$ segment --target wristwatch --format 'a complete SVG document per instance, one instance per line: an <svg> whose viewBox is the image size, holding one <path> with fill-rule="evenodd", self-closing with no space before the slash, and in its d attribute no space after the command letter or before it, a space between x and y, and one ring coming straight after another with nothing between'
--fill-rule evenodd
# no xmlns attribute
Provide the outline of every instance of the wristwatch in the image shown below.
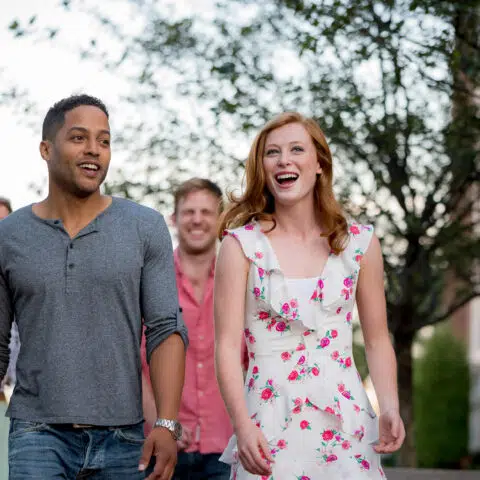
<svg viewBox="0 0 480 480"><path fill-rule="evenodd" d="M182 435L183 431L182 426L178 421L166 419L157 419L154 425L154 428L159 427L163 427L169 430L176 441L180 439Z"/></svg>

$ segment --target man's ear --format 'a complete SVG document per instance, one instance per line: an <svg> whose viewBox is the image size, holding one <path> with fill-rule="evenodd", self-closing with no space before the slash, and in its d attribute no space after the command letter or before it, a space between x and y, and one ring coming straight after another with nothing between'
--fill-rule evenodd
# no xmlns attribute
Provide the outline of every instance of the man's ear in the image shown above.
<svg viewBox="0 0 480 480"><path fill-rule="evenodd" d="M41 155L44 160L48 162L50 159L52 145L50 141L48 140L44 140L40 142L39 149Z"/></svg>

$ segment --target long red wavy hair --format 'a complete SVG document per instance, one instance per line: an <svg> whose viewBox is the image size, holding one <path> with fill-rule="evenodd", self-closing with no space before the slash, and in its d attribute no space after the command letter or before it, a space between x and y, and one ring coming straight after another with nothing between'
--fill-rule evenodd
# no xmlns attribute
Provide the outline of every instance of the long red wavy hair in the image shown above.
<svg viewBox="0 0 480 480"><path fill-rule="evenodd" d="M291 123L300 123L310 135L317 151L317 157L322 169L322 174L317 176L314 192L315 203L318 208L318 217L323 230L322 236L327 237L332 252L338 255L345 247L348 237L348 224L340 206L334 195L332 183L333 177L332 157L324 133L315 121L296 112L286 112L279 115L267 123L257 135L251 147L245 166L245 192L240 195L228 194L229 203L220 220L219 231L220 239L226 228L235 228L246 224L253 220L260 221L272 221L275 229L274 214L275 210L274 199L267 187L263 165L263 161L266 138L269 133L278 128Z"/></svg>

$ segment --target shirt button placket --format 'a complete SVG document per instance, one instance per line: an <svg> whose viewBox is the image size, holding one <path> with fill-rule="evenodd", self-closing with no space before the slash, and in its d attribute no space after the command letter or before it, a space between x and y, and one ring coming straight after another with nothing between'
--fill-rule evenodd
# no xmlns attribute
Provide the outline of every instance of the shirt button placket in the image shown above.
<svg viewBox="0 0 480 480"><path fill-rule="evenodd" d="M74 249L74 245L73 241L70 241L67 247L66 258L66 288L67 294L70 290L73 273L74 275L75 266L73 250Z"/></svg>

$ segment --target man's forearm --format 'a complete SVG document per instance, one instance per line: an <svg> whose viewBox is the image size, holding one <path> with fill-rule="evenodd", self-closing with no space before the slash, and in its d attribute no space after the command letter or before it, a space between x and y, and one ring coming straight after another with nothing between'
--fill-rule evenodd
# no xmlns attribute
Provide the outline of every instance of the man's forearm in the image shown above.
<svg viewBox="0 0 480 480"><path fill-rule="evenodd" d="M181 398L184 381L185 369L185 345L179 334L172 334L157 347L152 353L149 364L150 368L150 375L156 406L158 418L173 419L177 419Z"/></svg>

